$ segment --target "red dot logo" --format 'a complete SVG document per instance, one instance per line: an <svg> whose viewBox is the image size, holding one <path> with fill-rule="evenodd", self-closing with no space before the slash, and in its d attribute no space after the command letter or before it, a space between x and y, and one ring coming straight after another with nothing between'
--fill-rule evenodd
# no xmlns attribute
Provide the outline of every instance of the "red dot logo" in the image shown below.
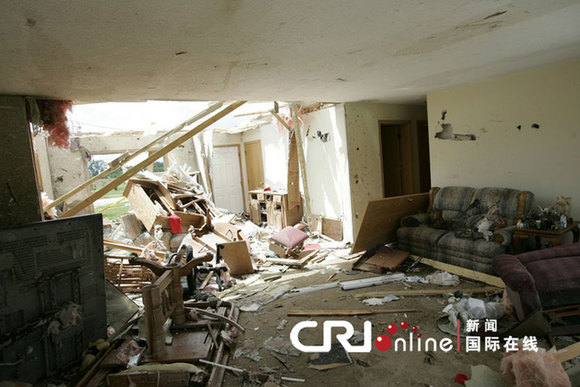
<svg viewBox="0 0 580 387"><path fill-rule="evenodd" d="M417 332L418 329L417 326L413 326L412 329L413 332Z"/></svg>
<svg viewBox="0 0 580 387"><path fill-rule="evenodd" d="M419 338L423 335L420 333L418 333L417 336Z"/></svg>
<svg viewBox="0 0 580 387"><path fill-rule="evenodd" d="M404 321L403 320L400 324L400 327L405 330L408 328L408 322Z"/></svg>
<svg viewBox="0 0 580 387"><path fill-rule="evenodd" d="M396 334L398 329L396 324L389 324L387 327L387 332L392 335Z"/></svg>
<svg viewBox="0 0 580 387"><path fill-rule="evenodd" d="M382 351L386 351L387 350L391 347L392 343L391 339L389 336L385 335L379 335L375 340L375 346L378 350Z"/></svg>

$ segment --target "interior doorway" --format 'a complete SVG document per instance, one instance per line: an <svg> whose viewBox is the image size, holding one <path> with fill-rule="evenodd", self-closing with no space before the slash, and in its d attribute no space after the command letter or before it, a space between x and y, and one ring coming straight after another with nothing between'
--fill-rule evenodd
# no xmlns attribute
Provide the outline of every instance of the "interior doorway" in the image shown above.
<svg viewBox="0 0 580 387"><path fill-rule="evenodd" d="M263 166L261 142L260 140L253 141L244 143L246 165L248 185L248 190L250 191L264 188L264 171Z"/></svg>
<svg viewBox="0 0 580 387"><path fill-rule="evenodd" d="M239 148L238 144L233 146L215 146L213 150L212 167L212 181L215 204L218 207L227 209L233 212L240 212L245 210L243 195L243 188Z"/></svg>
<svg viewBox="0 0 580 387"><path fill-rule="evenodd" d="M430 185L430 170L429 159L428 130L426 122L417 122L416 130L413 131L412 121L389 121L380 123L380 136L383 188L383 197L391 197L429 191Z"/></svg>

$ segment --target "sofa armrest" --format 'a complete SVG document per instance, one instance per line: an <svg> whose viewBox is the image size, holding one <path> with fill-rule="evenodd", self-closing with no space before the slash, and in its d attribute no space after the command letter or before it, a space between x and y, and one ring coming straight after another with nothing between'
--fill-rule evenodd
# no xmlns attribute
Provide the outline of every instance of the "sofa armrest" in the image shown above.
<svg viewBox="0 0 580 387"><path fill-rule="evenodd" d="M403 227L416 227L421 225L428 224L429 220L429 214L425 213L421 213L417 214L411 215L406 216L401 219L400 224Z"/></svg>
<svg viewBox="0 0 580 387"><path fill-rule="evenodd" d="M502 279L506 285L514 291L521 292L531 291L536 292L535 281L529 272L516 255L501 255L495 256L492 260L492 266L495 271Z"/></svg>
<svg viewBox="0 0 580 387"><path fill-rule="evenodd" d="M508 226L495 231L492 235L491 239L495 242L499 244L503 247L508 247L512 242L513 232L515 228L515 226Z"/></svg>

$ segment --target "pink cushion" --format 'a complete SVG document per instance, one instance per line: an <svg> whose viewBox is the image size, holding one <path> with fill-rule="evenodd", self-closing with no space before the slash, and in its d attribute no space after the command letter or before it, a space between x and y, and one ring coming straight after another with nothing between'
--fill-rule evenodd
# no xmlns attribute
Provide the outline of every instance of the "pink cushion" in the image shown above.
<svg viewBox="0 0 580 387"><path fill-rule="evenodd" d="M294 227L288 226L276 234L271 237L272 240L290 249L292 249L305 241L308 237L308 235L302 231Z"/></svg>

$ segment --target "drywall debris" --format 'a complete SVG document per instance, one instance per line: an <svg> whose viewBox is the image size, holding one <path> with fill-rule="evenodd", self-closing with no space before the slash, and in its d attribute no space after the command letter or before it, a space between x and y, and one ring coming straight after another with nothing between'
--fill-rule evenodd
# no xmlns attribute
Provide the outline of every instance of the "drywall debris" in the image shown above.
<svg viewBox="0 0 580 387"><path fill-rule="evenodd" d="M446 272L438 271L425 277L429 283L443 286L458 286L460 282L458 276Z"/></svg>
<svg viewBox="0 0 580 387"><path fill-rule="evenodd" d="M445 122L447 111L443 110L441 114L441 120L436 124L441 127L441 131L440 131L435 134L435 138L445 140L468 141L476 141L476 136L472 134L454 134L453 127L451 123Z"/></svg>
<svg viewBox="0 0 580 387"><path fill-rule="evenodd" d="M445 140L468 141L476 141L476 136L472 134L454 134L452 125L448 123L438 123L441 127L442 131L435 133L435 138Z"/></svg>
<svg viewBox="0 0 580 387"><path fill-rule="evenodd" d="M308 362L310 363L309 368L320 370L326 370L349 365L352 364L352 359L348 353L340 343L333 343L330 351L326 353L321 353L313 354L310 358Z"/></svg>
<svg viewBox="0 0 580 387"><path fill-rule="evenodd" d="M275 328L278 330L283 330L287 324L288 322L288 320L284 319L278 324L279 325Z"/></svg>
<svg viewBox="0 0 580 387"><path fill-rule="evenodd" d="M278 336L276 337L270 337L263 342L263 347L269 351L284 355L289 355L293 356L298 357L300 356L301 352L296 349L284 336Z"/></svg>

